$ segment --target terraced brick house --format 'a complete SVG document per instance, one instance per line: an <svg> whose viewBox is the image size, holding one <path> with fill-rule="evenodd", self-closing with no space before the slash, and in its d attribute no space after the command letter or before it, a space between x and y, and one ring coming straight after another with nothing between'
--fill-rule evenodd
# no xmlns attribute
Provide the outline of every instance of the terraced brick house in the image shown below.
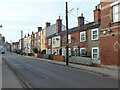
<svg viewBox="0 0 120 90"><path fill-rule="evenodd" d="M114 66L112 67L120 65L120 0L114 0L114 2L108 2L105 0L101 0L101 23L100 38L100 52L101 60L101 64L107 66Z"/></svg>
<svg viewBox="0 0 120 90"><path fill-rule="evenodd" d="M61 55L62 54L61 51L62 50L61 47L61 38L60 33L65 30L65 27L62 23L62 21L59 16L59 19L56 20L56 24L54 24L46 28L46 54L50 54Z"/></svg>
<svg viewBox="0 0 120 90"><path fill-rule="evenodd" d="M85 19L82 13L80 17L78 17L78 26L73 28L69 29L68 34L69 51L69 56L82 56L91 58L94 64L95 63L100 64L100 57L99 53L100 54L99 50L100 44L99 32L100 28L100 11L101 11L99 7L97 5L94 11L94 21L92 22L90 22L86 24L84 24ZM63 34L61 34L62 38L61 40L62 46L62 55L65 56L66 56L66 32L63 32Z"/></svg>

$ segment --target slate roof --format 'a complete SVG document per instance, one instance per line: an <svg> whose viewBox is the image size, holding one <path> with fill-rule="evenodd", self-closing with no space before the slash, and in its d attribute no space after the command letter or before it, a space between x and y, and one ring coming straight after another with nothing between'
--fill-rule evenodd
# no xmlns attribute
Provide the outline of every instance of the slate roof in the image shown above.
<svg viewBox="0 0 120 90"><path fill-rule="evenodd" d="M74 32L81 31L88 30L92 29L97 28L100 26L100 22L95 22L97 23L91 22L89 23L84 25L80 27L75 27L68 30L68 32L69 34ZM58 33L58 35L56 35L56 33L53 34L45 38L49 38L53 37L60 35L62 35L66 34L66 31L61 31L63 32Z"/></svg>

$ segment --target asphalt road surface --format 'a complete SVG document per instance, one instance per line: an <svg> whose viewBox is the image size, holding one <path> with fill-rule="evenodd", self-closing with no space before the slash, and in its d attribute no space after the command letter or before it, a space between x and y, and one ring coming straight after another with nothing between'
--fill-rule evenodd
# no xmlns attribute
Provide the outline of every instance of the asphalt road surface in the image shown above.
<svg viewBox="0 0 120 90"><path fill-rule="evenodd" d="M118 80L116 79L111 78L96 74L87 72L81 70L75 69L69 67L53 64L47 62L41 61L35 59L23 57L12 54L5 53L7 54L3 55L4 60L12 67L14 68L14 69L19 75L24 80L31 86L29 87L36 88L118 88Z"/></svg>

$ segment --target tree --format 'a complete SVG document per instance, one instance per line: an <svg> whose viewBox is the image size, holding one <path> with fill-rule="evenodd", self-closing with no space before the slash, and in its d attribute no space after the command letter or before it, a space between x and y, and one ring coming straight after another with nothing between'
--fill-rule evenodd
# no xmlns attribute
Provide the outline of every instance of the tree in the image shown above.
<svg viewBox="0 0 120 90"><path fill-rule="evenodd" d="M33 48L33 51L34 53L38 53L38 49L37 48Z"/></svg>

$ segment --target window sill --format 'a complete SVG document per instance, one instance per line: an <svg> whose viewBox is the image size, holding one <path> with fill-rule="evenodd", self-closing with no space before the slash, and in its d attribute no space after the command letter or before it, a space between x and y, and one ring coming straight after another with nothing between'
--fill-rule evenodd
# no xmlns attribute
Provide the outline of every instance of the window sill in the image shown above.
<svg viewBox="0 0 120 90"><path fill-rule="evenodd" d="M98 58L91 58L94 60L98 60Z"/></svg>
<svg viewBox="0 0 120 90"><path fill-rule="evenodd" d="M85 41L79 41L82 42L87 42Z"/></svg>
<svg viewBox="0 0 120 90"><path fill-rule="evenodd" d="M112 24L120 23L120 21L115 21L117 22L112 22Z"/></svg>
<svg viewBox="0 0 120 90"><path fill-rule="evenodd" d="M100 39L92 39L92 41L98 41Z"/></svg>

